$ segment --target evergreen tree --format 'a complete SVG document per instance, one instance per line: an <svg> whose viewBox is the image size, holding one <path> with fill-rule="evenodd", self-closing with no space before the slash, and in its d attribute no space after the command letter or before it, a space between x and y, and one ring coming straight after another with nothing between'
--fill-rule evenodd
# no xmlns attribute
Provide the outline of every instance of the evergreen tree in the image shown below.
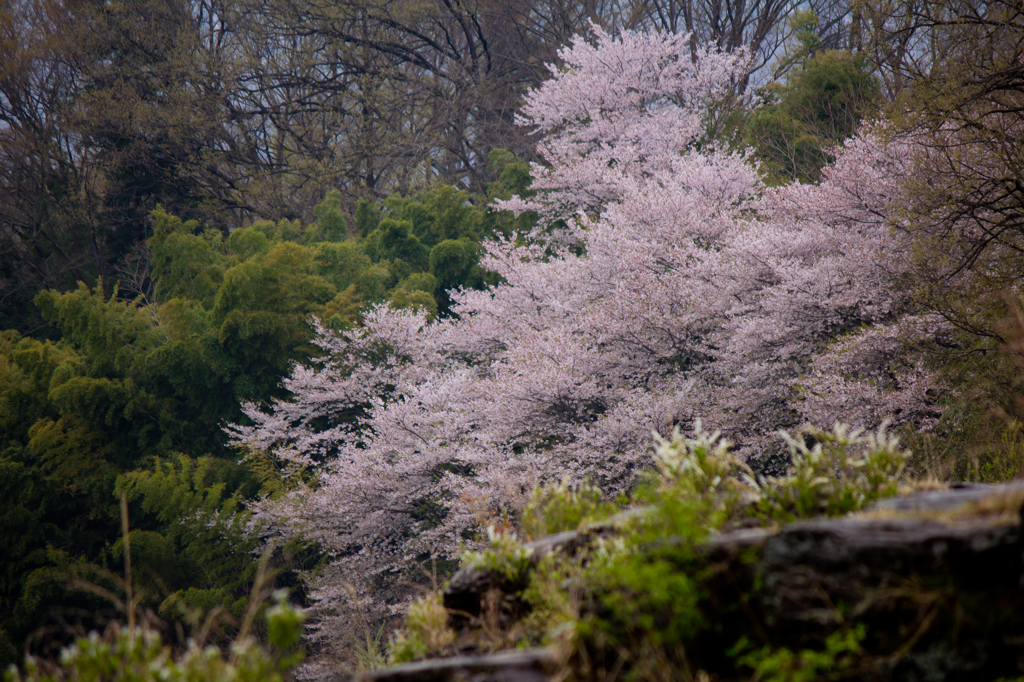
<svg viewBox="0 0 1024 682"><path fill-rule="evenodd" d="M834 160L830 150L856 133L861 121L879 111L879 85L870 73L868 63L862 55L842 50L824 50L816 31L817 17L808 10L794 14L791 23L799 46L782 61L790 67L784 83L772 82L759 91L763 103L749 115L745 128L746 141L756 150L770 181L776 183L794 181L813 182L821 180L821 168Z"/></svg>

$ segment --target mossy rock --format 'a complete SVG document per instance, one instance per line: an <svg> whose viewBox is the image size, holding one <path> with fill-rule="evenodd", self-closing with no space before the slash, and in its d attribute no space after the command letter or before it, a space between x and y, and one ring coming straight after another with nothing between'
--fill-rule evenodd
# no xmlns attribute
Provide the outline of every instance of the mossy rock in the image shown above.
<svg viewBox="0 0 1024 682"><path fill-rule="evenodd" d="M844 655L842 679L919 681L934 680L992 680L1017 677L1024 672L1024 534L1021 526L1024 480L1008 484L926 492L881 502L867 511L845 517L797 522L774 528L743 529L714 535L697 550L700 577L703 592L698 606L703 625L692 639L676 643L692 671L706 671L710 680L750 679L751 669L743 667L736 642L747 642L746 651L786 652L799 668L802 654L825 651L844 635L858 655ZM533 553L527 569L513 580L464 567L453 578L443 596L453 625L463 631L477 627L484 596L499 591L516 601L542 558L553 553L583 557L596 538L615 536L617 524L607 523L549 537L527 545ZM574 678L585 679L617 665L625 675L638 660L621 661L622 651L605 650L583 637L565 662ZM522 618L527 607L521 599L509 619ZM599 595L583 603L585 608L599 608ZM580 656L588 659L585 671Z"/></svg>

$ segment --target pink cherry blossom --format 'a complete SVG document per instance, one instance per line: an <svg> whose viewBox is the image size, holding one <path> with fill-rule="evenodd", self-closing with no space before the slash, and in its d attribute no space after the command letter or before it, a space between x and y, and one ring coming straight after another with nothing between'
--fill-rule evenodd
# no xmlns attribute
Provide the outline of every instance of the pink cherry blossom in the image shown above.
<svg viewBox="0 0 1024 682"><path fill-rule="evenodd" d="M297 367L285 384L291 398L244 408L253 425L231 427L236 440L273 454L287 470L314 469L316 482L259 508L280 533L315 539L336 558L316 584L322 642L331 648L331 616L353 599L348 582L382 607L402 600L400 584L423 557L453 558L478 529L501 519L513 522L535 485L547 481L590 479L612 492L628 489L640 470L651 467L652 431L665 435L699 418L737 443L737 454L755 462L784 446L773 432L805 421L849 420L870 428L897 412L900 421L922 425L934 416L931 372L903 352L946 330L936 318L908 315L907 293L897 284L908 243L896 226L901 180L914 153L912 140L889 140L871 126L838 150L821 184L764 188L750 159L704 138L717 103L727 99L747 68L745 57L705 49L691 62L687 37L656 32L624 34L616 40L595 28L593 44L581 40L563 50L550 80L528 97L520 121L538 132L544 165L534 167L536 196L499 203L501 210L537 210L543 219L531 236L487 242L483 265L500 274L504 282L488 291L453 291L455 319L428 321L424 314L381 307L366 314L364 327L341 334L319 329L323 357L312 367Z"/></svg>

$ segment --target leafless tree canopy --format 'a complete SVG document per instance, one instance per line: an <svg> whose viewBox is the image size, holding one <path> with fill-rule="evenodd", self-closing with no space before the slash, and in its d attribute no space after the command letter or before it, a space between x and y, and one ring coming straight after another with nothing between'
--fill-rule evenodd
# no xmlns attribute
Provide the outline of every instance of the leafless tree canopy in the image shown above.
<svg viewBox="0 0 1024 682"><path fill-rule="evenodd" d="M692 33L692 45L710 42L727 51L750 50L752 75L737 86L748 91L784 74L785 62L778 59L791 35L790 15L798 8L814 10L823 47L856 49L869 58L887 96L894 97L922 77L957 76L956 64L969 62L986 75L975 85L988 93L1020 91L1020 18L1010 2L984 3L973 0L611 0L7 0L0 3L0 304L13 306L12 291L65 286L114 274L119 263L145 234L147 215L158 204L179 215L226 230L255 218L306 218L329 189L338 189L349 213L359 198L373 199L443 181L481 192L491 177L485 163L490 150L501 147L529 159L533 140L514 120L522 94L548 76L545 64L557 62L557 50L588 31L591 21L612 32L653 27Z"/></svg>

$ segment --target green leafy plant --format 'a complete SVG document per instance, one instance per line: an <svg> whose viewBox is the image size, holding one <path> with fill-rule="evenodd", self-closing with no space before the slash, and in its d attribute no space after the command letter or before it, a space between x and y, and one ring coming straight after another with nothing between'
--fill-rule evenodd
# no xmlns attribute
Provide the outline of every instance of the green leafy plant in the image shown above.
<svg viewBox="0 0 1024 682"><path fill-rule="evenodd" d="M620 510L621 506L612 501L607 500L599 488L586 482L575 484L564 478L560 483L536 488L524 510L520 527L526 537L533 539L565 531L574 530L585 524L606 518Z"/></svg>
<svg viewBox="0 0 1024 682"><path fill-rule="evenodd" d="M671 481L641 492L640 498L650 504L628 520L617 537L600 542L583 558L583 569L577 584L583 586L579 600L584 607L576 625L574 648L588 652L594 664L607 670L624 669L627 679L643 680L663 678L689 669L686 647L682 643L692 638L705 623L698 606L704 593L703 569L698 565L696 548L710 533L707 501Z"/></svg>
<svg viewBox="0 0 1024 682"><path fill-rule="evenodd" d="M812 682L816 680L840 678L844 672L849 672L862 662L864 654L861 644L866 637L866 628L862 623L853 628L838 631L828 636L823 651L805 650L794 652L786 648L774 649L767 647L739 656L738 661L740 665L754 670L753 680L760 682ZM745 648L746 642L741 640L734 653Z"/></svg>
<svg viewBox="0 0 1024 682"><path fill-rule="evenodd" d="M176 652L164 644L159 631L145 626L127 626L110 628L105 635L94 632L78 639L62 652L56 664L29 657L25 662L23 673L12 665L5 674L5 682L62 682L69 679L78 682L107 682L122 681L143 682L280 682L290 678L289 670L302 660L303 654L296 646L301 636L304 618L300 610L287 602L285 590L273 594L274 605L266 610L267 630L269 646L264 648L248 635L242 635L232 643L226 656L219 648L201 645L192 640L183 652Z"/></svg>
<svg viewBox="0 0 1024 682"><path fill-rule="evenodd" d="M514 532L508 531L502 532L489 525L487 532L488 545L482 551L469 551L463 554L462 559L463 564L471 567L496 573L509 580L514 580L525 572L528 566L533 552L521 543Z"/></svg>
<svg viewBox="0 0 1024 682"><path fill-rule="evenodd" d="M529 611L523 621L525 640L538 644L572 644L575 640L580 618L580 606L585 594L585 568L580 561L551 553L539 560L531 575L529 584L522 594L523 601L529 605Z"/></svg>
<svg viewBox="0 0 1024 682"><path fill-rule="evenodd" d="M789 445L792 463L786 476L769 478L764 483L755 512L767 521L784 522L800 518L840 515L862 509L872 501L895 494L911 453L900 448L898 438L888 434L884 425L876 432L866 432L837 423L832 431L806 429L795 436L779 432Z"/></svg>
<svg viewBox="0 0 1024 682"><path fill-rule="evenodd" d="M401 663L416 660L442 651L455 640L455 633L448 624L448 614L442 602L441 593L434 592L414 600L409 609L405 621L404 628L397 631L390 647L390 663Z"/></svg>
<svg viewBox="0 0 1024 682"><path fill-rule="evenodd" d="M669 440L654 434L655 442L654 457L660 476L659 491L669 497L692 497L703 504L708 526L718 527L743 504L758 499L758 486L751 468L730 453L731 443L721 437L721 432L707 433L698 419L693 437L685 437L677 427Z"/></svg>

